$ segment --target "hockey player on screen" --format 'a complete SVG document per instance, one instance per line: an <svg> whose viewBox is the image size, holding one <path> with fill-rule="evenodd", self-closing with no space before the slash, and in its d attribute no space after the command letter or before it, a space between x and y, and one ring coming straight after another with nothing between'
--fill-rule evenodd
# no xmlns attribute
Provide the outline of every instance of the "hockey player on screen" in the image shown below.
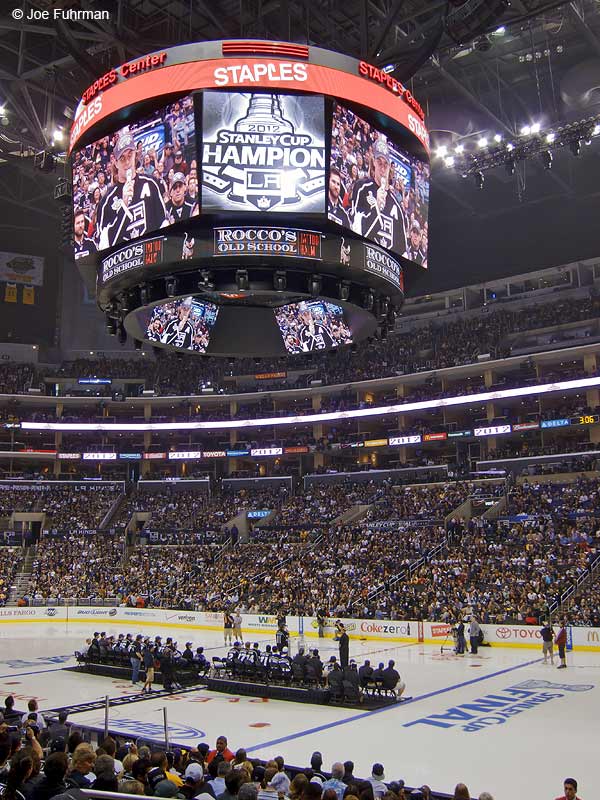
<svg viewBox="0 0 600 800"><path fill-rule="evenodd" d="M182 301L178 307L177 314L166 326L161 337L161 343L184 349L191 349L194 335L194 328L189 319L192 306L192 299L189 297Z"/></svg>
<svg viewBox="0 0 600 800"><path fill-rule="evenodd" d="M334 342L333 338L328 328L320 322L314 319L311 309L304 303L300 303L299 308L299 317L300 323L297 334L300 346L301 352L310 352L314 350L322 350L333 346Z"/></svg>
<svg viewBox="0 0 600 800"><path fill-rule="evenodd" d="M407 241L405 217L400 203L390 188L390 171L391 165L389 149L384 135L380 135L373 145L372 155L371 176L355 182L353 191L351 217L353 231L384 247L401 254L405 253Z"/></svg>
<svg viewBox="0 0 600 800"><path fill-rule="evenodd" d="M164 227L170 223L161 192L155 180L148 176L136 173L136 145L134 137L129 133L122 133L117 140L113 153L114 159L113 170L114 178L113 185L101 200L97 216L97 226L98 246L100 250L137 238L148 232Z"/></svg>

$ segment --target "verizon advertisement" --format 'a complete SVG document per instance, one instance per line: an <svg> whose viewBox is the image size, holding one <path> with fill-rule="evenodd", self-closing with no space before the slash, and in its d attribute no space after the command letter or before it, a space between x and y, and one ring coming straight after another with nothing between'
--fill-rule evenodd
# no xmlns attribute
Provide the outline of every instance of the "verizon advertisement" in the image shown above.
<svg viewBox="0 0 600 800"><path fill-rule="evenodd" d="M264 93L218 92L205 92L203 100L202 183L202 205L205 212L236 211L323 212L325 199L325 166L324 99L320 97Z"/></svg>

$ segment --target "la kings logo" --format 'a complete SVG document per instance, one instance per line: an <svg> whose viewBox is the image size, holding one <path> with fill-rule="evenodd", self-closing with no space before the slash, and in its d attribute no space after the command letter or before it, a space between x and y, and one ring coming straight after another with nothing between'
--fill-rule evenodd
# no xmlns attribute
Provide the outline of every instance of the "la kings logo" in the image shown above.
<svg viewBox="0 0 600 800"><path fill-rule="evenodd" d="M254 94L249 97L238 93L215 93L205 94L204 129L207 133L203 145L203 206L217 210L241 208L264 211L274 210L323 211L325 195L325 158L322 98L282 96L275 94ZM223 107L231 109L226 127L222 127Z"/></svg>

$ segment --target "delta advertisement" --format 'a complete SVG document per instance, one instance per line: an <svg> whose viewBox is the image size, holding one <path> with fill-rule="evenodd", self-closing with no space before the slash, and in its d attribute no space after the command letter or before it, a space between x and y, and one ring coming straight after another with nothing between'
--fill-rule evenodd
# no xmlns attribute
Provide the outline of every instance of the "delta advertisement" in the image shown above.
<svg viewBox="0 0 600 800"><path fill-rule="evenodd" d="M214 92L205 92L203 99L202 182L202 207L204 212L241 211L323 213L325 194L325 165L324 98L315 96L298 96L270 93Z"/></svg>

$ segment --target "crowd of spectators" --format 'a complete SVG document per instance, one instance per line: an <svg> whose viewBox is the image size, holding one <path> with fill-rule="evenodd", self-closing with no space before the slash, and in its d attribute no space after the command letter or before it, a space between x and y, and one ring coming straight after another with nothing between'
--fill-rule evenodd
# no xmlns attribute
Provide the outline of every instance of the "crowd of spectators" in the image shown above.
<svg viewBox="0 0 600 800"><path fill-rule="evenodd" d="M0 724L0 795L8 800L48 800L60 796L61 800L83 796L81 789L184 800L329 800L436 800L440 797L427 784L415 789L407 787L402 776L380 763L373 763L370 776L362 778L355 774L353 761L334 762L329 773L324 767L321 752L312 753L308 767L288 767L281 755L265 761L250 758L244 749L231 750L226 736L219 736L213 748L204 741L190 748L174 748L168 751L155 744L146 745L141 738L135 744L110 736L100 740L98 746L85 742L81 731L70 723L68 708L58 716L39 711L36 701L30 701L27 707L35 709L23 715L14 711L15 700L11 695L4 704L5 719ZM459 782L454 791L453 800L470 800L471 796L465 784ZM489 793L482 793L478 800L494 800Z"/></svg>
<svg viewBox="0 0 600 800"><path fill-rule="evenodd" d="M130 522L132 514L136 512L150 513L150 519L144 524L147 531L220 531L224 525L245 510L276 508L285 499L286 491L278 488L273 490L261 489L250 492L247 488L239 491L218 491L212 494L197 490L163 489L156 491L133 491L121 508L118 525L125 526Z"/></svg>
<svg viewBox="0 0 600 800"><path fill-rule="evenodd" d="M40 493L35 509L46 514L45 527L50 530L68 530L93 529L99 527L115 502L122 493L122 484L116 483L99 485L89 484L74 484L73 486L55 485L48 482L43 487L47 490Z"/></svg>
<svg viewBox="0 0 600 800"><path fill-rule="evenodd" d="M79 483L66 484L60 482L40 481L36 483L8 485L0 491L0 517L10 516L14 512L28 512L45 513L44 528L50 530L64 530L93 529L99 527L105 517L122 492L122 484L118 483L107 484Z"/></svg>
<svg viewBox="0 0 600 800"><path fill-rule="evenodd" d="M119 586L123 579L124 563L124 539L99 533L94 535L69 535L59 538L43 535L38 545L32 567L31 581L26 601L48 598L102 598L115 596L115 587Z"/></svg>
<svg viewBox="0 0 600 800"><path fill-rule="evenodd" d="M4 606L8 600L12 584L15 578L21 559L21 553L19 549L11 547L0 547L0 606Z"/></svg>
<svg viewBox="0 0 600 800"><path fill-rule="evenodd" d="M211 497L194 491L139 492L132 504L153 513L147 530L155 529L160 537L149 548L134 540L126 551L123 537L106 534L43 536L37 549L28 599L35 601L48 597L114 597L125 604L140 596L146 605L218 611L230 605L249 612L277 613L280 609L314 616L320 608L335 616L383 615L399 618L447 621L476 610L483 622L535 621L570 588L600 553L600 528L597 523L600 494L600 479L580 478L571 483L527 482L512 486L503 516L497 520L473 519L467 524L458 519L444 526L441 521L468 499L498 498L505 492L504 484L441 483L433 486L394 487L387 481L309 487L302 493L288 497L285 489L217 493ZM241 510L274 509L273 522L243 544L234 539L226 543L219 528ZM367 517L347 526L332 522L344 511L361 504L372 505ZM585 595L577 601L576 623L598 618L598 605ZM69 510L85 503L91 516L99 514L93 491L77 492L65 506ZM12 580L9 557L0 572L5 587ZM199 538L167 536L169 529L197 533ZM89 528L97 528L97 519L89 519ZM55 502L65 500L61 488ZM50 495L41 496L50 506Z"/></svg>
<svg viewBox="0 0 600 800"><path fill-rule="evenodd" d="M283 505L270 524L278 526L305 527L315 525L322 525L332 521L354 505L374 503L385 494L389 486L387 482L371 482L366 483L340 484L323 486L311 485L303 492L290 497Z"/></svg>
<svg viewBox="0 0 600 800"><path fill-rule="evenodd" d="M527 312L485 308L484 313L413 326L392 335L385 341L359 343L355 353L348 348L340 348L335 359L317 353L310 362L290 362L282 368L292 371L294 366L304 372L303 380L310 381L316 372L325 385L405 374L426 369L436 370L476 362L478 356L489 353L494 359L510 355L511 344L507 337L513 333L597 317L599 302L597 298L561 299L533 306ZM259 366L251 359L239 359L234 365L212 361L199 363L196 359L181 359L164 355L157 359L78 359L53 368L14 363L0 366L0 393L21 393L46 378L106 377L136 380L161 394L185 395L199 393L203 385L229 390L234 375L252 375L258 372L281 371L282 363L265 360ZM256 390L253 384L245 388L241 384L234 391ZM288 376L287 385L296 379Z"/></svg>
<svg viewBox="0 0 600 800"><path fill-rule="evenodd" d="M538 622L600 555L600 530L596 516L597 500L600 484L599 480L581 480L571 484L525 484L512 488L506 517L496 521L472 520L462 535L455 529L449 538L448 547L414 571L409 580L381 597L386 613L399 617L450 621L475 612L481 621L496 623ZM597 605L584 592L573 618L573 625L599 619Z"/></svg>
<svg viewBox="0 0 600 800"><path fill-rule="evenodd" d="M468 499L472 490L472 485L458 482L433 486L416 487L412 486L402 487L388 492L379 500L374 503L369 513L370 521L421 519L443 519L455 510Z"/></svg>

